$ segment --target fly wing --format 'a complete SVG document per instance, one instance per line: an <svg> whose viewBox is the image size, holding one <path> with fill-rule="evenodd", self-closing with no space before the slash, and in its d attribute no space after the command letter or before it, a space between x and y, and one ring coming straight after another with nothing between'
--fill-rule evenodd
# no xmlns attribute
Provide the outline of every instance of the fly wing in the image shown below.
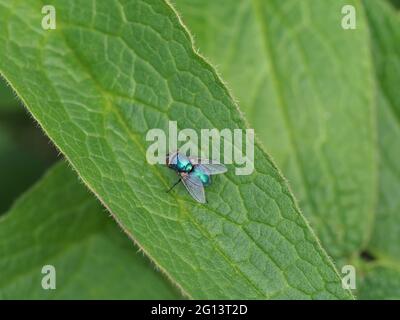
<svg viewBox="0 0 400 320"><path fill-rule="evenodd" d="M227 168L222 164L216 163L211 163L207 164L199 164L206 169L206 173L207 171L210 175L221 174L227 172Z"/></svg>
<svg viewBox="0 0 400 320"><path fill-rule="evenodd" d="M201 203L206 203L206 201L204 187L199 177L196 176L190 173L185 175L181 177L181 179L184 185L192 197L197 201Z"/></svg>
<svg viewBox="0 0 400 320"><path fill-rule="evenodd" d="M168 154L167 159L167 165L175 165L177 164L178 156L178 152L175 152Z"/></svg>
<svg viewBox="0 0 400 320"><path fill-rule="evenodd" d="M177 165L179 159L179 162L183 162L185 163L190 161L190 159L184 154L180 153L178 151L168 154L167 159L167 165Z"/></svg>
<svg viewBox="0 0 400 320"><path fill-rule="evenodd" d="M195 158L190 158L190 161L195 164L196 164L200 167L206 172L210 175L221 174L227 172L227 168L222 164L216 161L212 160L199 159Z"/></svg>

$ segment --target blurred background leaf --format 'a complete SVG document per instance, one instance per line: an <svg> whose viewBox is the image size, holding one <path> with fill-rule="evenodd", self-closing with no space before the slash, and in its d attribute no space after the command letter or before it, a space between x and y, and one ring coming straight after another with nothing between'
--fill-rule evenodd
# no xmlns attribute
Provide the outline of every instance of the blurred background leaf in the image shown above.
<svg viewBox="0 0 400 320"><path fill-rule="evenodd" d="M114 220L106 214L104 209L97 200L77 178L70 168L64 162L58 164L48 172L44 178L18 200L11 210L0 218L0 299L182 299L181 295L149 262L141 253L135 253L137 249L116 224ZM44 265L53 265L56 271L56 290L43 290L41 283L44 276L41 271Z"/></svg>
<svg viewBox="0 0 400 320"><path fill-rule="evenodd" d="M389 0L389 1L395 8L399 10L400 8L400 0Z"/></svg>
<svg viewBox="0 0 400 320"><path fill-rule="evenodd" d="M6 85L5 81L0 76L0 180L0 214L7 210L15 199L42 175L45 170L57 159L57 153L53 146L48 139L35 124L35 123L15 97L10 87Z"/></svg>
<svg viewBox="0 0 400 320"><path fill-rule="evenodd" d="M365 6L370 27L371 41L376 77L377 95L376 93L378 126L379 166L379 183L377 212L372 236L367 248L374 260L368 263L367 270L363 275L359 292L360 298L385 299L393 298L400 299L400 165L400 49L400 14L385 1L363 0Z"/></svg>
<svg viewBox="0 0 400 320"><path fill-rule="evenodd" d="M289 181L304 213L306 214L328 252L336 258L347 258L357 253L366 244L372 225L376 194L376 160L373 89L373 73L368 40L368 30L364 13L359 1L337 0L333 1L305 0L232 1L228 0L176 0L175 2L183 20L194 34L195 44L205 56L215 64L239 101L241 107L250 123ZM354 5L357 13L357 30L345 30L341 27L342 7L350 4Z"/></svg>
<svg viewBox="0 0 400 320"><path fill-rule="evenodd" d="M378 263L371 266L370 270L367 271L367 275L363 275L359 281L358 298L364 300L364 299L379 300L383 300L394 299L398 300L400 296L400 270L398 265L394 266L388 265L384 263Z"/></svg>
<svg viewBox="0 0 400 320"><path fill-rule="evenodd" d="M6 111L15 112L20 112L21 110L22 109L17 106L18 102L16 97L12 90L6 83L4 79L0 76L0 112L3 113Z"/></svg>

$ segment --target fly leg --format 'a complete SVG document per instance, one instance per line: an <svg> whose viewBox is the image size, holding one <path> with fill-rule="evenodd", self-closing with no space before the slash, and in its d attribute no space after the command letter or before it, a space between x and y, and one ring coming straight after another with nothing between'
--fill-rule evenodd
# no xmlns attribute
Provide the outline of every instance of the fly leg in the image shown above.
<svg viewBox="0 0 400 320"><path fill-rule="evenodd" d="M181 178L179 178L179 180L166 191L166 193L170 192L173 188L181 182Z"/></svg>

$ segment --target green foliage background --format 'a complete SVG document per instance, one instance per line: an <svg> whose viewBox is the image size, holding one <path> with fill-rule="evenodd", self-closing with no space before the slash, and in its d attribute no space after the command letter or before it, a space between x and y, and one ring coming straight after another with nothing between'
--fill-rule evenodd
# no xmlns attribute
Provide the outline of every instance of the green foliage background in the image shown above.
<svg viewBox="0 0 400 320"><path fill-rule="evenodd" d="M340 277L326 251L340 272L342 265L353 264L357 271L357 289L352 294L361 299L400 299L400 170L399 166L400 68L400 16L394 1L244 0L177 0L173 2L174 10L165 1L50 1L57 8L57 30L41 30L41 1L0 1L0 72L15 89L16 95L4 82L0 87L0 161L1 167L0 216L0 298L83 298L141 299L220 298L292 299L296 298L347 299L353 295L341 288ZM180 128L245 128L246 125L230 94L238 100L238 106L258 137L254 174L248 178L235 176L232 169L207 190L208 206L196 205L181 187L174 195L166 195L165 190L175 177L164 168L152 168L144 161L145 133L151 127L165 128L168 120L177 120ZM40 287L42 265L54 264L57 271L57 290L45 291ZM357 30L343 30L341 8L346 4L353 4L357 13ZM194 50L189 35L177 17L177 12L194 39ZM39 179L59 157L61 162ZM36 123L40 125L52 142L48 141ZM209 61L210 65L197 55L197 50ZM288 179L293 196L280 172ZM112 213L112 219L96 198ZM34 118L22 109L23 102Z"/></svg>

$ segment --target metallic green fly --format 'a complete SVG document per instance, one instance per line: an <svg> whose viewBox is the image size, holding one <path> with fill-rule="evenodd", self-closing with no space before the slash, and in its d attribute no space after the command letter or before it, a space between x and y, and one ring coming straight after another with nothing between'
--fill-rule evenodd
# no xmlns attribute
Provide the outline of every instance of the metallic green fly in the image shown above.
<svg viewBox="0 0 400 320"><path fill-rule="evenodd" d="M201 203L206 203L204 187L211 184L211 175L226 173L227 169L224 165L213 161L207 161L192 157L187 157L178 151L167 156L166 163L169 168L177 172L180 178L167 192L171 191L178 183L182 182L192 197L197 201Z"/></svg>

